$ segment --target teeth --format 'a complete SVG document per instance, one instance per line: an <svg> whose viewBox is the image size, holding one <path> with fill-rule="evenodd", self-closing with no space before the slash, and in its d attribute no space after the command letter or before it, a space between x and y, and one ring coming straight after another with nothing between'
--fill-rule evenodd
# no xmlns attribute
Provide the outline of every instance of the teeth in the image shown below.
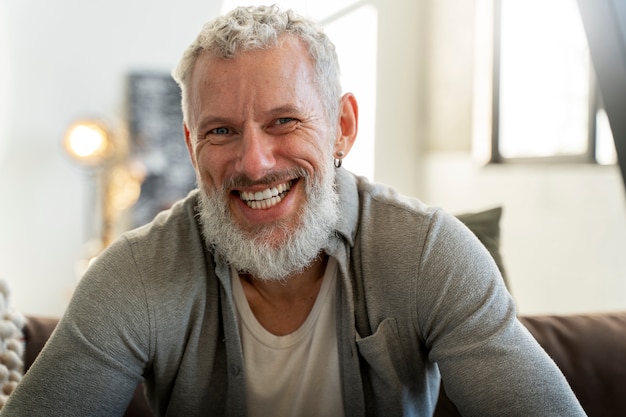
<svg viewBox="0 0 626 417"><path fill-rule="evenodd" d="M250 208L257 209L264 209L269 208L281 202L284 196L283 193L287 192L290 188L291 182L280 184L274 187L268 188L262 191L254 192L250 192L240 191L240 198L245 201Z"/></svg>

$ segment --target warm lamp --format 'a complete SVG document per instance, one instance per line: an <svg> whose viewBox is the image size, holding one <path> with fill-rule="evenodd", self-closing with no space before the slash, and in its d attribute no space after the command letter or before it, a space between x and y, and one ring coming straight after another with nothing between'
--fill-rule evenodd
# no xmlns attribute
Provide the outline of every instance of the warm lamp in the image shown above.
<svg viewBox="0 0 626 417"><path fill-rule="evenodd" d="M127 138L125 134L118 129L115 134L102 122L95 120L82 120L71 125L67 131L63 142L66 152L79 163L88 167L96 186L96 191L93 208L89 210L89 215L94 216L97 221L95 229L98 235L95 240L91 239L88 244L89 250L88 259L92 257L108 246L118 233L124 211L132 206L138 200L142 176L132 166L129 159ZM85 268L81 265L81 272Z"/></svg>
<svg viewBox="0 0 626 417"><path fill-rule="evenodd" d="M101 123L93 121L81 121L71 125L67 132L64 142L65 149L69 155L81 163L92 166L100 165L115 154L112 137L105 126Z"/></svg>

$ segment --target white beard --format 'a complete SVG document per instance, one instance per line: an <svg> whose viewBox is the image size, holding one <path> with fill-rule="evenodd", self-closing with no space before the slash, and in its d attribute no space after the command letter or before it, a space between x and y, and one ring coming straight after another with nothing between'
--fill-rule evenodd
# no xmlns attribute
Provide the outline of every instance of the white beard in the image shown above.
<svg viewBox="0 0 626 417"><path fill-rule="evenodd" d="M338 218L338 195L334 187L334 171L331 159L319 174L312 179L304 169L293 173L305 183L306 201L299 214L299 224L293 230L285 224L275 223L260 227L250 236L243 232L233 221L228 208L226 191L208 193L198 176L200 202L199 216L206 242L231 265L241 273L247 273L257 278L269 281L284 281L294 274L302 271L318 257L322 248L333 232ZM234 184L224 184L225 189ZM275 235L280 236L277 244L276 240Z"/></svg>

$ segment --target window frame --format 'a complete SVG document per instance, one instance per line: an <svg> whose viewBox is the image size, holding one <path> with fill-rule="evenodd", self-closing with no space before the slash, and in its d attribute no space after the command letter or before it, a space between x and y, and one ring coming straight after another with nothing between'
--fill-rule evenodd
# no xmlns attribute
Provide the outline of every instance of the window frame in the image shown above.
<svg viewBox="0 0 626 417"><path fill-rule="evenodd" d="M589 62L590 75L589 82L588 125L587 134L586 149L584 153L566 155L560 154L545 156L515 157L504 157L500 151L500 123L501 109L500 105L501 55L502 0L493 0L493 35L492 90L491 147L489 163L580 163L599 164L596 155L597 129L597 114L602 108L600 95L591 60Z"/></svg>

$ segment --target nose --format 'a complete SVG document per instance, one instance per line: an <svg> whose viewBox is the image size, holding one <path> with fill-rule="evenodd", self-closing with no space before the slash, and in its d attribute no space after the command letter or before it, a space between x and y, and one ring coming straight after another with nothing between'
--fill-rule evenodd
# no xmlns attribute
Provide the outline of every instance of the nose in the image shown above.
<svg viewBox="0 0 626 417"><path fill-rule="evenodd" d="M259 180L269 173L275 167L274 149L275 143L272 137L259 128L250 127L244 130L236 165L236 170L240 173L244 174L252 180Z"/></svg>

